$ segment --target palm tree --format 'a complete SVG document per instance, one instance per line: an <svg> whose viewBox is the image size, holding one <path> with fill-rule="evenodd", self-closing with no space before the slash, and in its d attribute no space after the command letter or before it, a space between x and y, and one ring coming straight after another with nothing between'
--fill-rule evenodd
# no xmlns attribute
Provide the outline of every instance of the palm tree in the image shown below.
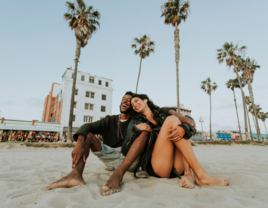
<svg viewBox="0 0 268 208"><path fill-rule="evenodd" d="M258 141L262 141L262 138L260 132L258 121L258 114L255 108L254 102L254 98L253 94L252 87L251 83L253 82L253 77L255 72L257 68L261 68L260 67L255 61L256 60L250 60L250 58L246 58L248 59L244 60L244 64L242 68L243 71L242 76L243 78L246 82L247 83L250 96L250 99L253 105L253 111L256 121L256 128L257 133Z"/></svg>
<svg viewBox="0 0 268 208"><path fill-rule="evenodd" d="M238 113L236 99L235 92L235 88L240 88L240 86L237 77L236 79L232 79L228 80L226 84L227 88L232 90L233 92L235 105L237 117L239 130L241 140L242 138L242 137L240 125ZM242 81L242 87L246 86L245 85L245 82Z"/></svg>
<svg viewBox="0 0 268 208"><path fill-rule="evenodd" d="M69 119L68 140L71 141L72 131L73 113L74 101L75 89L77 73L78 62L79 60L81 49L87 45L88 40L91 36L97 29L96 25L97 26L101 26L97 20L99 20L100 16L100 15L99 11L93 9L93 6L89 6L87 7L83 0L76 0L77 4L67 1L66 4L68 8L68 13L64 13L64 17L68 22L69 20L69 28L70 26L72 31L74 28L76 40L76 45L75 60L74 58L75 64L72 89L72 90Z"/></svg>
<svg viewBox="0 0 268 208"><path fill-rule="evenodd" d="M132 44L132 48L135 48L136 50L134 52L135 54L140 56L140 61L139 72L137 81L136 90L136 94L138 90L138 85L140 76L142 60L143 59L149 56L151 52L154 52L154 48L155 44L152 40L151 42L150 39L147 35L145 35L139 39L138 38L134 38L134 44ZM137 44L141 45L139 46L141 47L137 49Z"/></svg>
<svg viewBox="0 0 268 208"><path fill-rule="evenodd" d="M218 86L216 82L212 83L211 84L211 80L209 76L207 79L201 82L201 89L205 91L203 92L206 92L210 97L210 140L212 140L212 134L211 123L212 107L211 96L213 89L214 91L216 90Z"/></svg>
<svg viewBox="0 0 268 208"><path fill-rule="evenodd" d="M164 23L166 24L170 24L175 27L174 36L175 48L175 52L176 72L177 92L177 111L180 112L179 88L179 61L180 57L179 53L180 47L179 31L178 27L181 22L186 20L188 16L190 6L190 2L187 0L188 1L178 0L168 0L168 2L166 2L161 6L162 12L162 13L161 17L165 17Z"/></svg>
<svg viewBox="0 0 268 208"><path fill-rule="evenodd" d="M268 112L264 113L265 112L259 112L259 118L262 122L263 121L265 127L267 139L268 139L268 135L267 130L265 123L265 121L268 117Z"/></svg>
<svg viewBox="0 0 268 208"><path fill-rule="evenodd" d="M245 93L243 92L245 100L246 114L249 125L250 133L250 137L253 142L252 130L249 116L249 111L247 105L251 104L250 103L250 100L248 96L245 96Z"/></svg>
<svg viewBox="0 0 268 208"><path fill-rule="evenodd" d="M239 54L244 54L246 47L247 46L238 47L238 45L234 45L231 41L231 43L225 42L223 46L223 48L217 50L218 54L217 53L217 58L219 62L219 63L223 63L225 59L225 61L227 66L231 67L232 66L235 73L236 73L240 88L243 101L244 114L245 128L246 139L248 139L247 119L246 116L246 109L244 95L242 88L241 80L238 73L239 69Z"/></svg>

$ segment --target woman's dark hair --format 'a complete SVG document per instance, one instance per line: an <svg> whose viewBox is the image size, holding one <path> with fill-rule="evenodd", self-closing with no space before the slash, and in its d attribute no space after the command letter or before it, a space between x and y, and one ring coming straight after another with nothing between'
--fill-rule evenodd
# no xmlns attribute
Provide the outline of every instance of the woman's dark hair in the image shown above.
<svg viewBox="0 0 268 208"><path fill-rule="evenodd" d="M160 107L154 104L152 100L150 100L150 98L145 94L139 94L133 93L132 98L132 99L136 97L141 98L139 99L143 100L147 99L148 100L147 103L148 107L152 110L151 111L159 110L160 108ZM135 115L139 114L137 112L133 110L134 111L133 114Z"/></svg>

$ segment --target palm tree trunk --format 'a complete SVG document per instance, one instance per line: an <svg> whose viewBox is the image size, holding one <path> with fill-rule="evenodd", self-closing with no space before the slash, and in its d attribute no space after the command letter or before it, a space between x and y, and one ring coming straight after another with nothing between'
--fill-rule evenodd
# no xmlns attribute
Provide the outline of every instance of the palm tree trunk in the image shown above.
<svg viewBox="0 0 268 208"><path fill-rule="evenodd" d="M243 106L245 121L245 133L246 137L245 140L249 140L250 138L249 139L248 129L248 125L246 113L246 104L244 91L242 90L243 95L242 100L243 98ZM241 139L242 141L242 136Z"/></svg>
<svg viewBox="0 0 268 208"><path fill-rule="evenodd" d="M72 131L73 113L74 103L75 91L76 81L77 73L78 63L80 55L81 49L81 41L77 39L76 40L76 49L75 60L75 64L73 80L72 91L70 107L69 120L68 131L68 135L67 139L69 143L70 142L72 141Z"/></svg>
<svg viewBox="0 0 268 208"><path fill-rule="evenodd" d="M252 130L249 116L249 112L247 107L246 105L246 109L249 126L250 132L250 137L253 142Z"/></svg>
<svg viewBox="0 0 268 208"><path fill-rule="evenodd" d="M240 88L243 101L244 116L245 126L245 130L246 140L248 140L248 135L247 122L246 117L245 104L245 100L242 88L242 86L240 78L238 74L237 67L236 69L234 61L233 59L233 64L235 72L237 76L237 80L238 78ZM242 136L241 139L242 141Z"/></svg>
<svg viewBox="0 0 268 208"><path fill-rule="evenodd" d="M237 117L239 130L240 136L242 140L242 138L241 129L239 119L237 107L236 99L235 94L235 90L233 89L234 100L235 104Z"/></svg>
<svg viewBox="0 0 268 208"><path fill-rule="evenodd" d="M211 93L210 96L210 141L212 141L212 133L211 124L212 110L212 106L211 97Z"/></svg>
<svg viewBox="0 0 268 208"><path fill-rule="evenodd" d="M253 92L252 90L251 81L249 80L247 81L248 87L248 88L250 96L251 101L253 106L253 110L255 118L256 124L256 128L258 140L260 142L262 142L262 138L261 136L259 127L257 114L254 102Z"/></svg>
<svg viewBox="0 0 268 208"><path fill-rule="evenodd" d="M174 38L175 46L175 54L176 70L176 80L177 96L177 112L180 113L180 108L179 91L179 61L180 57L179 52L180 48L179 41L180 43L179 34L179 29L177 27L177 21L175 24Z"/></svg>
<svg viewBox="0 0 268 208"><path fill-rule="evenodd" d="M141 56L140 63L139 70L137 82L136 89L136 94L138 90L138 85L141 71L142 58Z"/></svg>
<svg viewBox="0 0 268 208"><path fill-rule="evenodd" d="M263 121L265 127L266 133L267 138L265 139L268 139L268 135L267 130L265 123L265 121Z"/></svg>

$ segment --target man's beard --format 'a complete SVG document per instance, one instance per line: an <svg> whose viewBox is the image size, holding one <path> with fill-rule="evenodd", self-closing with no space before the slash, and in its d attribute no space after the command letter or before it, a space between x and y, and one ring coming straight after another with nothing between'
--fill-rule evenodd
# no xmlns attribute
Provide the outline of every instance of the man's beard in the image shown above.
<svg viewBox="0 0 268 208"><path fill-rule="evenodd" d="M120 113L127 114L131 114L132 112L132 108L130 108L124 111L121 110L121 105L119 106L120 112Z"/></svg>

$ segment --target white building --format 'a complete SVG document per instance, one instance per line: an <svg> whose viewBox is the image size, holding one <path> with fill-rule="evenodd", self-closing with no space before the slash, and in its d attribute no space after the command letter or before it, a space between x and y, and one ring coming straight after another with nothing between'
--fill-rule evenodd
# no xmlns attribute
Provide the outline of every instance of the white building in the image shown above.
<svg viewBox="0 0 268 208"><path fill-rule="evenodd" d="M107 115L111 115L112 111L112 97L113 91L112 84L112 80L87 73L82 72L78 71L77 74L76 90L75 95L74 117L73 118L73 132L77 131L79 127L85 123L97 121L103 118ZM72 90L73 78L74 70L71 68L67 68L62 77L62 84L53 83L51 91L47 97L45 101L42 121L60 122L61 136L64 136L68 129L69 114L70 110L70 105Z"/></svg>

